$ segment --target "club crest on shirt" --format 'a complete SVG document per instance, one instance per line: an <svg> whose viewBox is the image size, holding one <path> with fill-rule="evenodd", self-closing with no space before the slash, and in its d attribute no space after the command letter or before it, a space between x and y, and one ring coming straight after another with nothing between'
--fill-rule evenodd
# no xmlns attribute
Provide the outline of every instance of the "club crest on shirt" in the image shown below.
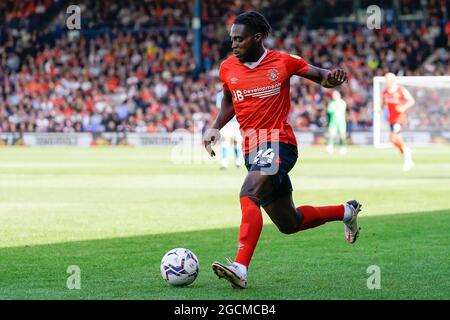
<svg viewBox="0 0 450 320"><path fill-rule="evenodd" d="M274 81L278 79L278 71L275 69L270 69L268 72L268 78L272 81Z"/></svg>
<svg viewBox="0 0 450 320"><path fill-rule="evenodd" d="M230 83L232 84L236 84L238 80L239 79L235 77L231 77L233 78L230 78Z"/></svg>

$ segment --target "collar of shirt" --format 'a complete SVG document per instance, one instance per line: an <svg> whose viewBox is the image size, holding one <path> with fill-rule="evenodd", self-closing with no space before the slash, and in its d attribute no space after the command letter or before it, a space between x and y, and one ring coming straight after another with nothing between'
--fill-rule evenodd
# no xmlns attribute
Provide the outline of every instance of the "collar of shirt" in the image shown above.
<svg viewBox="0 0 450 320"><path fill-rule="evenodd" d="M253 62L244 63L244 65L251 69L253 69L257 67L261 62L267 54L268 50L266 49L264 49L264 53L263 54L258 60L259 61Z"/></svg>

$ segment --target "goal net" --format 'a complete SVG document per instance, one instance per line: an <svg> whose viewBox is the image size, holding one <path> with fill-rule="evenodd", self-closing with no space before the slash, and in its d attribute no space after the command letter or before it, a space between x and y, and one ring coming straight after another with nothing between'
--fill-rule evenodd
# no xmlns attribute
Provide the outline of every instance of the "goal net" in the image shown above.
<svg viewBox="0 0 450 320"><path fill-rule="evenodd" d="M407 121L402 129L404 139L407 144L416 145L428 145L432 143L442 143L450 141L450 76L399 76L395 78L397 84L407 89L415 99L415 103L413 107L407 110ZM390 128L387 118L388 114L385 107L381 105L382 101L382 92L386 85L385 77L376 76L373 82L373 106L374 110L373 117L373 142L375 147L386 147L390 146ZM376 106L382 106L380 112L376 112Z"/></svg>

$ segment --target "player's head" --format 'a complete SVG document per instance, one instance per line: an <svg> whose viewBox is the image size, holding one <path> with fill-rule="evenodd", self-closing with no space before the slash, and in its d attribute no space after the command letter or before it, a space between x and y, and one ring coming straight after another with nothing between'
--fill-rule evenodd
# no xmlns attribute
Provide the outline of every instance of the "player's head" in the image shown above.
<svg viewBox="0 0 450 320"><path fill-rule="evenodd" d="M332 92L332 99L335 100L339 100L341 99L341 95L339 91L335 90Z"/></svg>
<svg viewBox="0 0 450 320"><path fill-rule="evenodd" d="M388 72L390 73L386 73L385 76L386 84L388 88L391 88L396 86L395 79L396 77L394 73Z"/></svg>
<svg viewBox="0 0 450 320"><path fill-rule="evenodd" d="M230 38L231 36L233 54L237 57L240 62L252 62L253 60L258 54L263 45L263 40L268 36L271 31L271 27L265 17L259 13L254 11L253 11L243 13L236 17L230 31Z"/></svg>

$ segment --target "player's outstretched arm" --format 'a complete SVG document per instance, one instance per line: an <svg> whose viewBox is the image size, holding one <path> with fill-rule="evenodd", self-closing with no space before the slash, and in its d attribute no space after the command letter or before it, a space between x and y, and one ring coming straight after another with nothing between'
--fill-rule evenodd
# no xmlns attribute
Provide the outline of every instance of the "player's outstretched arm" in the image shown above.
<svg viewBox="0 0 450 320"><path fill-rule="evenodd" d="M221 107L217 116L211 127L211 129L215 129L219 130L234 117L235 113L232 98L231 92L227 90L224 90L223 93L224 94L223 98L221 102Z"/></svg>
<svg viewBox="0 0 450 320"><path fill-rule="evenodd" d="M404 88L401 89L406 101L405 102L403 105L397 106L397 111L401 112L405 112L409 109L415 104L415 100L408 90L407 90Z"/></svg>
<svg viewBox="0 0 450 320"><path fill-rule="evenodd" d="M219 130L233 118L235 114L234 107L232 101L232 96L230 91L224 89L224 96L221 103L221 107L218 114L211 127L204 132L203 138L203 142L206 149L211 156L215 156L215 153L211 146L215 144L216 142L220 140L220 134Z"/></svg>
<svg viewBox="0 0 450 320"><path fill-rule="evenodd" d="M333 88L342 84L347 80L347 76L346 72L342 69L338 69L330 70L320 68L312 65L308 65L308 71L301 76L315 82L321 85L326 88Z"/></svg>

